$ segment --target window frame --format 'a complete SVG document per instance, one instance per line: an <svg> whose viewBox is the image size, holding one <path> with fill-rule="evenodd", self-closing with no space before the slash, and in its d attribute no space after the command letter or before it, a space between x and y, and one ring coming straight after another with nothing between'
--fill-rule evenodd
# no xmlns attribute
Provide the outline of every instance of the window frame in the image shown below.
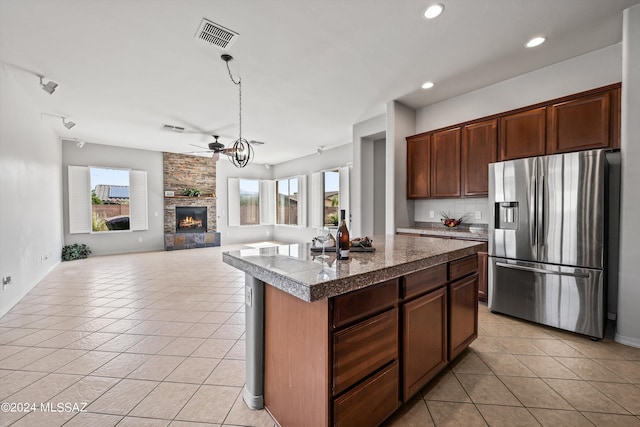
<svg viewBox="0 0 640 427"><path fill-rule="evenodd" d="M261 222L261 214L260 210L261 206L260 202L261 198L260 183L260 179L244 178L238 178L238 190L239 212L239 226L244 227L253 227L262 225ZM242 196L241 187L243 181L250 181L255 182L257 186L257 190L256 194L257 202L255 208L255 214L257 218L256 222L247 223L243 223L242 206Z"/></svg>
<svg viewBox="0 0 640 427"><path fill-rule="evenodd" d="M301 192L301 180L299 176L275 179L275 200L276 206L275 225L282 226L298 227L300 224L300 219L298 213L300 212L299 205L302 201L300 200ZM287 185L287 192L284 196L289 196L289 205L283 209L288 210L289 222L280 222L281 217L280 200L280 183L286 181ZM296 219L295 223L291 222L292 209L291 206L291 195L297 195L295 210ZM295 181L295 186L297 190L295 193L291 194L292 181Z"/></svg>

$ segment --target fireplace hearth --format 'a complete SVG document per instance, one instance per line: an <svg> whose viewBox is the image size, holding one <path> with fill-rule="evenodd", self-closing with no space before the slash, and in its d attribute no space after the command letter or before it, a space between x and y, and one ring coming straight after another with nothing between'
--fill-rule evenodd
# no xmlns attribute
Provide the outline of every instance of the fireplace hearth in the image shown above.
<svg viewBox="0 0 640 427"><path fill-rule="evenodd" d="M207 207L198 207L190 206L188 207L176 207L176 222L175 220L176 228L176 233L207 233Z"/></svg>

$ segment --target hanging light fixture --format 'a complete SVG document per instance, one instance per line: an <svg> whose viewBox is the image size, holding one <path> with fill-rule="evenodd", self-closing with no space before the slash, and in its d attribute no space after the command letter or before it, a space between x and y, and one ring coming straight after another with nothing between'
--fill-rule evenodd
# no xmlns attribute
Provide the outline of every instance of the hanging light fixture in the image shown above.
<svg viewBox="0 0 640 427"><path fill-rule="evenodd" d="M224 54L220 57L226 64L230 79L234 84L238 86L239 92L239 138L232 144L230 153L228 154L234 166L241 168L245 167L253 158L253 148L247 140L242 137L242 83L240 77L236 82L230 70L229 63L234 58L230 55Z"/></svg>

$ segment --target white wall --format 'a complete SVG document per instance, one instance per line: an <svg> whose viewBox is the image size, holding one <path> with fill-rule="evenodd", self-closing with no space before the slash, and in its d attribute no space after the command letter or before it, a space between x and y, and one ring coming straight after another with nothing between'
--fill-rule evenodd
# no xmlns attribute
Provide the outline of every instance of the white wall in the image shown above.
<svg viewBox="0 0 640 427"><path fill-rule="evenodd" d="M103 255L160 250L164 250L164 214L163 163L162 152L151 151L88 143L82 148L77 147L75 143L70 141L63 141L62 146L62 177L63 181L64 237L65 244L82 243L89 245L93 255ZM86 234L69 234L68 203L68 165L124 168L147 171L148 223L149 228L145 231L140 231Z"/></svg>
<svg viewBox="0 0 640 427"><path fill-rule="evenodd" d="M0 72L0 276L12 276L12 282L3 291L0 287L0 317L14 305L60 262L62 243L62 210L61 145L58 138L50 127L42 121L41 112L32 105L28 96L3 65ZM43 92L41 96L49 96Z"/></svg>
<svg viewBox="0 0 640 427"><path fill-rule="evenodd" d="M314 154L273 166L273 179L287 178L299 175L307 175L308 186L307 191L307 212L309 215L308 221L309 227L300 227L276 225L273 228L273 240L289 242L310 242L317 232L311 225L311 173L334 169L345 166L353 160L353 145L350 143L331 149L325 150L322 155ZM352 199L350 204L354 205ZM355 236L350 232L351 236Z"/></svg>
<svg viewBox="0 0 640 427"><path fill-rule="evenodd" d="M374 156L373 141L385 136L387 127L386 114L384 114L353 125L353 167L351 179L351 228L350 232L355 236L373 235L373 213L372 215L374 197L373 174L373 160ZM387 197L388 204L392 206L393 197Z"/></svg>
<svg viewBox="0 0 640 427"><path fill-rule="evenodd" d="M616 340L640 348L640 279L640 247L638 243L640 239L640 199L638 188L640 181L640 122L640 53L640 4L624 11L622 71L622 123L621 146L622 171L620 269L618 296L618 310Z"/></svg>
<svg viewBox="0 0 640 427"><path fill-rule="evenodd" d="M415 134L502 112L618 82L622 79L621 67L622 49L621 43L611 46L540 69L433 105L418 109L416 113L416 125Z"/></svg>
<svg viewBox="0 0 640 427"><path fill-rule="evenodd" d="M453 199L437 199L415 200L415 221L422 222L441 222L441 216L439 212L447 213L452 217L459 218L466 214L464 219L464 223L481 224L488 224L488 198L455 198ZM474 216L479 210L481 218L479 219ZM434 211L434 217L430 217L430 211Z"/></svg>
<svg viewBox="0 0 640 427"><path fill-rule="evenodd" d="M386 139L373 140L373 185L374 189L373 200L373 234L386 234L386 193L385 189L386 185Z"/></svg>
<svg viewBox="0 0 640 427"><path fill-rule="evenodd" d="M387 105L387 118L386 151L387 155L386 172L386 190L389 200L395 200L395 203L387 205L386 216L386 234L395 234L397 227L406 227L414 224L414 202L406 197L406 163L406 137L415 133L416 119L416 111L396 101L390 101Z"/></svg>
<svg viewBox="0 0 640 427"><path fill-rule="evenodd" d="M237 226L229 227L228 215L228 178L263 179L272 179L273 175L273 167L268 170L261 164L252 163L243 168L237 168L223 156L218 161L216 171L216 196L217 218L217 231L221 233L220 239L222 245L237 243L256 242L268 240L272 240L273 226Z"/></svg>

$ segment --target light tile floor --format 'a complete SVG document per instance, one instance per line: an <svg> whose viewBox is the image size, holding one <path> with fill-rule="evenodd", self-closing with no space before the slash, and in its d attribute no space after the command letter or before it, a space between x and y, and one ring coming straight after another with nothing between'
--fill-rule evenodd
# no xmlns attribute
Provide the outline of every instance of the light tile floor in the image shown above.
<svg viewBox="0 0 640 427"><path fill-rule="evenodd" d="M62 263L0 320L0 402L12 402L17 412L0 412L0 426L216 426L274 426L274 420L264 411L248 411L240 395L244 380L244 274L221 262L221 252L229 247L107 256ZM472 426L476 425L519 426L640 426L640 350L605 340L600 342L495 314L480 306L479 338L456 361L419 394L399 410L385 425L392 426ZM46 404L56 410L58 403L68 404L59 411L46 410ZM35 411L24 411L23 404L36 404Z"/></svg>

